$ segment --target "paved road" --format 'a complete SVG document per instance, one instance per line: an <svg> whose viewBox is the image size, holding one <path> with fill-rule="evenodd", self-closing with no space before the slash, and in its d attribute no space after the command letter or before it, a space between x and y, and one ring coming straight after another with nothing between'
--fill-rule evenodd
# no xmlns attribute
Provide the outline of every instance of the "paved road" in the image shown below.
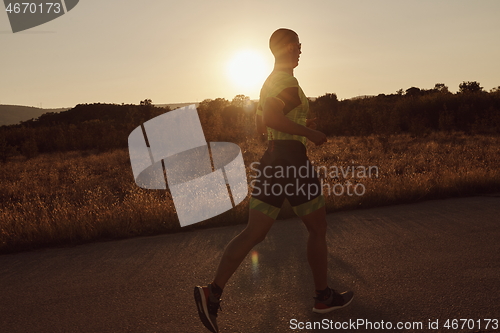
<svg viewBox="0 0 500 333"><path fill-rule="evenodd" d="M327 217L331 284L338 289L351 288L357 293L350 307L323 316L312 313L312 281L305 254L306 230L298 219L276 222L267 239L256 247L258 263L249 255L226 288L219 322L223 332L336 332L336 329L293 329L295 322L340 323L364 319L376 326L391 322L393 330L376 330L389 332L471 332L478 329L478 319L483 331L487 319L500 319L500 197L470 197L331 214ZM192 299L193 285L210 281L225 244L245 226L239 226L84 245L71 248L58 248L0 256L0 332L206 332L199 319ZM454 330L443 329L446 319L474 319L472 329ZM397 322L422 322L423 329L396 329ZM427 329L429 321L439 321L440 330ZM367 326L361 325L349 332L368 332Z"/></svg>

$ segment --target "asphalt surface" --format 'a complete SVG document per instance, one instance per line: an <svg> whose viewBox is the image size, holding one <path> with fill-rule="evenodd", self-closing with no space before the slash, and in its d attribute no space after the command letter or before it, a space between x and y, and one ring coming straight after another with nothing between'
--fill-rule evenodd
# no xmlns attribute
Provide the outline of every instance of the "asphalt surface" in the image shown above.
<svg viewBox="0 0 500 333"><path fill-rule="evenodd" d="M312 278L306 259L307 230L298 219L277 221L264 241L255 248L256 253L248 256L225 289L219 320L220 332L445 332L500 331L500 210L500 197L471 197L337 213L328 215L329 270L331 286L340 290L353 289L356 297L349 307L324 315L312 314L313 298ZM230 239L243 229L244 225L191 232L83 245L69 248L56 248L0 256L0 332L207 332L199 320L193 299L193 286L210 282L225 245ZM397 329L397 322L417 322L413 329ZM443 327L448 319L456 319L457 329ZM325 326L307 329L307 323ZM429 328L429 322L437 323L437 329ZM340 324L348 330L340 330Z"/></svg>

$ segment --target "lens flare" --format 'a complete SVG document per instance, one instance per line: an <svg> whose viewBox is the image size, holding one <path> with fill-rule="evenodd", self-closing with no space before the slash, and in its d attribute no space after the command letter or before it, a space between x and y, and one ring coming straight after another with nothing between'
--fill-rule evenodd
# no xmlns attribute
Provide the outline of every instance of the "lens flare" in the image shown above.
<svg viewBox="0 0 500 333"><path fill-rule="evenodd" d="M255 277L258 274L259 270L259 263L258 252L254 250L251 254L252 267L252 271Z"/></svg>

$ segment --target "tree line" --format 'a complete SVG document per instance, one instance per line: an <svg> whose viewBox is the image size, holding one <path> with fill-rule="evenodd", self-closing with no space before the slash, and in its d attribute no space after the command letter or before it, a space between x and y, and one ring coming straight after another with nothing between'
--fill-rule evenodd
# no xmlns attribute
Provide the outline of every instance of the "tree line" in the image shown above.
<svg viewBox="0 0 500 333"><path fill-rule="evenodd" d="M410 88L405 91L400 90L393 94L358 98L339 101L336 94L328 93L310 101L311 117L318 117L318 129L329 135L342 135L355 136L409 133L416 135L424 135L433 131L460 131L466 133L500 134L500 86L486 93L477 81L460 83L460 90L454 94L444 84L438 83L431 89ZM23 155L30 158L40 153L86 150L104 151L119 148L127 148L128 136L132 130L146 121L171 110L153 105L151 99L146 99L137 105L127 104L80 104L67 111L56 113L52 112L19 124L0 127L0 161L6 161L10 156ZM254 120L256 103L243 95L237 95L231 101L221 98L203 100L197 108L207 141L228 141L238 143L256 135Z"/></svg>
<svg viewBox="0 0 500 333"><path fill-rule="evenodd" d="M311 112L321 120L318 129L329 135L358 135L410 133L416 135L422 135L434 131L460 131L465 133L500 134L500 87L492 89L489 93L484 90L477 81L460 83L457 94L450 93L448 87L440 82L431 89L421 89L413 86L405 91L400 90L394 94L373 96L339 101L334 93L321 96L311 103Z"/></svg>

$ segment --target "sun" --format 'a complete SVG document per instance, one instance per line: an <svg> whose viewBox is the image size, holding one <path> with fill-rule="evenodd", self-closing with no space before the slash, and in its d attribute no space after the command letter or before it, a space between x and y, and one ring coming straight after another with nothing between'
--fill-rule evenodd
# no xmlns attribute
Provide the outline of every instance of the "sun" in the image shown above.
<svg viewBox="0 0 500 333"><path fill-rule="evenodd" d="M235 87L239 89L244 89L243 93L248 93L252 91L260 89L260 88L270 71L270 67L260 52L253 50L242 50L236 53L227 64L227 76Z"/></svg>

